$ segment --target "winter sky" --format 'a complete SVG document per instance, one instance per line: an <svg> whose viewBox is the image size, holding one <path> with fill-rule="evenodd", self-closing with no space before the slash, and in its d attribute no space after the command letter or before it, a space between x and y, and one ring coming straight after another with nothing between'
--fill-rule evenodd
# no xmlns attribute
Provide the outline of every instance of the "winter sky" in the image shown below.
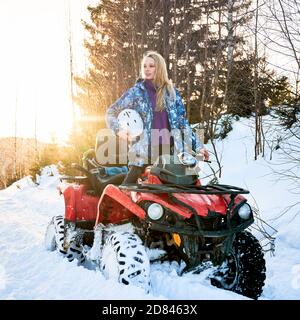
<svg viewBox="0 0 300 320"><path fill-rule="evenodd" d="M69 55L69 22L68 7L71 7L71 18L72 40L74 48L74 66L77 73L83 70L85 62L85 54L82 43L84 33L80 20L88 18L87 5L98 1L86 0L0 0L0 37L1 41L0 60L0 136L12 136L15 132L15 113L17 114L16 131L18 136L34 136L36 118L38 139L47 140L54 134L59 140L65 139L71 125L72 117L70 94Z"/></svg>
<svg viewBox="0 0 300 320"><path fill-rule="evenodd" d="M52 135L60 141L66 141L72 122L72 109L70 95L69 33L69 8L70 6L73 53L73 58L75 73L83 72L87 60L83 45L84 31L80 19L88 20L89 16L86 5L98 3L98 0L0 0L0 36L1 41L0 64L0 136L14 136L16 130L17 136L33 137L35 132L35 122L37 136L39 140L49 141ZM276 65L288 66L291 62L287 62L283 54L276 58L269 56Z"/></svg>

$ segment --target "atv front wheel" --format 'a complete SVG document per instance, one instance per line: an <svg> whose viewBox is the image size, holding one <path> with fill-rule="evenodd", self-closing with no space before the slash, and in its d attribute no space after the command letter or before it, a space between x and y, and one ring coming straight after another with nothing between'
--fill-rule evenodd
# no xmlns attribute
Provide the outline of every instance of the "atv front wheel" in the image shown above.
<svg viewBox="0 0 300 320"><path fill-rule="evenodd" d="M265 277L265 271L266 271L262 248L257 239L249 232L243 231L236 235L231 252L223 263L218 269L211 280L212 285L244 295L253 299L257 299L261 295L264 284Z"/></svg>
<svg viewBox="0 0 300 320"><path fill-rule="evenodd" d="M126 285L134 285L143 288L148 294L150 287L150 266L149 259L141 240L137 235L127 232L117 233L119 232L115 232L110 236L109 236L103 248L100 266L101 270L107 279L113 279Z"/></svg>

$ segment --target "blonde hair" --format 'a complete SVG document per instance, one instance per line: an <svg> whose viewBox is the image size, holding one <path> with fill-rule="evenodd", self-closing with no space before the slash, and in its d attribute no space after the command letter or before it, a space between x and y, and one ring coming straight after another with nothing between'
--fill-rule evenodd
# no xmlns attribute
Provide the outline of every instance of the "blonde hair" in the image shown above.
<svg viewBox="0 0 300 320"><path fill-rule="evenodd" d="M155 76L153 82L157 89L156 106L156 111L161 111L165 109L164 93L167 91L172 98L173 99L175 99L175 92L174 87L172 82L173 81L168 78L168 74L165 60L158 52L154 51L147 51L143 56L143 58L141 64L141 70L142 78L144 78L143 67L145 59L148 57L152 58L155 62L156 71Z"/></svg>

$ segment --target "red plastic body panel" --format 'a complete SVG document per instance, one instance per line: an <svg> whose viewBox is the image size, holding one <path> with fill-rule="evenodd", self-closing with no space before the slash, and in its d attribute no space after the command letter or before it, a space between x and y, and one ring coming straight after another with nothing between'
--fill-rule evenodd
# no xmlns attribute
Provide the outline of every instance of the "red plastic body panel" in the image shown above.
<svg viewBox="0 0 300 320"><path fill-rule="evenodd" d="M130 192L121 191L119 188L113 185L107 185L104 190L99 201L99 207L97 216L96 221L96 225L101 222L105 222L118 223L122 221L126 220L133 216L137 216L142 219L145 218L145 212L143 209L133 202L130 196Z"/></svg>
<svg viewBox="0 0 300 320"><path fill-rule="evenodd" d="M99 197L95 197L87 194L87 188L85 185L69 184L61 184L58 189L63 194L65 202L65 219L72 222L79 221L95 221L97 213L97 209Z"/></svg>
<svg viewBox="0 0 300 320"><path fill-rule="evenodd" d="M209 211L214 211L224 215L226 215L227 204L230 202L230 195L207 195L197 194L179 193L175 193L172 195L182 202L190 206L197 212L199 216L207 216ZM152 201L160 204L164 207L169 209L174 212L186 218L191 218L192 212L186 208L171 202L166 194L137 193L135 193L132 196L134 202L138 203L142 201ZM235 205L246 199L243 196L239 195L235 199Z"/></svg>
<svg viewBox="0 0 300 320"><path fill-rule="evenodd" d="M127 220L134 216L144 219L146 213L138 204L142 201L150 201L158 203L172 211L186 218L191 218L192 212L186 208L170 201L167 194L158 194L135 192L120 190L117 186L111 185L106 186L100 198L87 194L87 186L67 183L62 183L58 188L60 193L64 195L65 203L65 219L69 221L95 221L96 225L100 223L119 223ZM230 201L230 195L213 195L201 194L175 193L172 195L182 202L191 207L197 212L199 216L206 216L210 210L225 215L228 204ZM144 176L147 180L144 182L155 184L162 184L159 178L146 171ZM235 197L235 205L246 199L241 194ZM200 185L200 181L196 184Z"/></svg>
<svg viewBox="0 0 300 320"><path fill-rule="evenodd" d="M126 220L135 215L142 219L146 216L144 210L132 201L130 194L120 190L119 188L113 185L108 185L104 190L101 197L92 196L87 194L87 187L84 185L62 183L58 188L59 192L64 195L65 205L65 219L72 222L81 221L96 221L96 224L101 223L119 223Z"/></svg>

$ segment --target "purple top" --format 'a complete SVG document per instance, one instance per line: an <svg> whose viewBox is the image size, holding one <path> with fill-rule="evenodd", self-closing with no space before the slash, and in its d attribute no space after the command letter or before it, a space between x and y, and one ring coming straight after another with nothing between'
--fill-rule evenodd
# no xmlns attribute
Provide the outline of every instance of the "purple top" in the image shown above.
<svg viewBox="0 0 300 320"><path fill-rule="evenodd" d="M160 111L156 111L156 89L152 81L150 80L144 80L145 87L148 93L151 102L153 113L152 129L157 129L161 130L162 129L168 129L168 133L170 131L170 127L168 117L167 111L166 110ZM163 134L163 135L159 137L159 144L162 144L164 141L164 144L169 144L170 142L170 135L168 134ZM153 140L152 138L152 144L156 144L157 139ZM153 134L159 134L158 130ZM162 136L164 137L162 140Z"/></svg>

